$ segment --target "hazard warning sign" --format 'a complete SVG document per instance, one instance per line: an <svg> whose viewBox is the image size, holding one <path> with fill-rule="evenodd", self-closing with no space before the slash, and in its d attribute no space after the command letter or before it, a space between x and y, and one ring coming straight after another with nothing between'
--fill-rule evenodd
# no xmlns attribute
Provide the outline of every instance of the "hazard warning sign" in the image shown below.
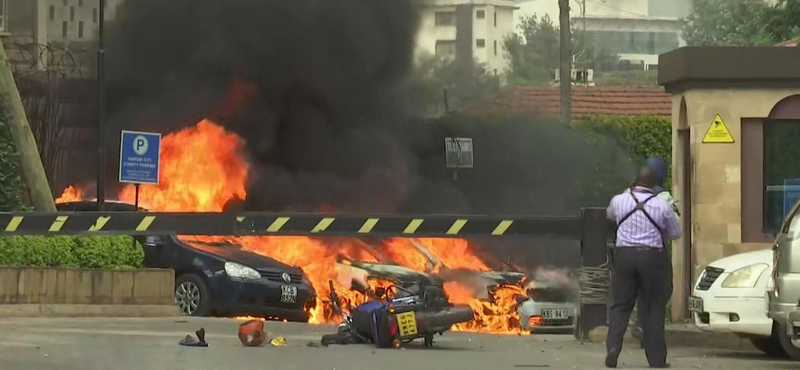
<svg viewBox="0 0 800 370"><path fill-rule="evenodd" d="M712 123L704 137L702 143L734 143L734 139L725 123L722 118L718 113L714 119Z"/></svg>

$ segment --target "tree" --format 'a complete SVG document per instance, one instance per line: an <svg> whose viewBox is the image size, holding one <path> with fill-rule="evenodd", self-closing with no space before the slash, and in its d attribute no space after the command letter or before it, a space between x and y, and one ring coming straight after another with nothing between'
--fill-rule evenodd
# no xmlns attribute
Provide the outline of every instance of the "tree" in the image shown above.
<svg viewBox="0 0 800 370"><path fill-rule="evenodd" d="M548 15L539 20L536 15L532 16L520 18L522 34L513 33L504 39L504 45L509 63L508 77L511 83L526 84L546 84L554 79L554 70L558 68L559 56L559 28L553 24Z"/></svg>
<svg viewBox="0 0 800 370"><path fill-rule="evenodd" d="M489 73L483 64L477 62L467 63L448 58L444 58L428 54L418 57L408 82L408 102L410 110L423 115L438 116L446 113L446 108L450 110L458 109L469 102L486 97L497 91L499 87L499 79ZM445 107L444 91L447 90L447 107Z"/></svg>
<svg viewBox="0 0 800 370"><path fill-rule="evenodd" d="M722 45L743 46L772 45L789 39L797 35L800 24L800 0L780 0L773 5L761 0L694 0L692 13L685 19L683 31L687 44L695 46L711 46Z"/></svg>
<svg viewBox="0 0 800 370"><path fill-rule="evenodd" d="M514 33L506 37L504 41L504 47L509 63L507 73L511 84L545 85L554 80L556 70L559 66L559 29L546 14L541 20L535 15L528 17L520 17L520 24L521 34ZM582 68L586 64L587 68L600 69L608 65L616 64L617 60L616 56L605 51L597 49L593 39L578 29L573 29L572 36L572 52L574 65L578 68Z"/></svg>
<svg viewBox="0 0 800 370"><path fill-rule="evenodd" d="M773 40L777 42L782 42L800 36L800 0L778 0L778 2L766 12L766 23Z"/></svg>

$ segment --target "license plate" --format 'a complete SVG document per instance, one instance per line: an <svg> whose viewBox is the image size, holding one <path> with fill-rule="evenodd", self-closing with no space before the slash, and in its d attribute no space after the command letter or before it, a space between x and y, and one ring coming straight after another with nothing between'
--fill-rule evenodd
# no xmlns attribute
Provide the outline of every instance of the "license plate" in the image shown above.
<svg viewBox="0 0 800 370"><path fill-rule="evenodd" d="M416 322L415 313L413 311L409 312L401 313L397 315L397 320L399 329L399 333L401 337L413 336L417 335L418 331Z"/></svg>
<svg viewBox="0 0 800 370"><path fill-rule="evenodd" d="M569 316L567 310L559 309L544 309L546 310L542 310L542 318L547 319L565 319L569 318Z"/></svg>
<svg viewBox="0 0 800 370"><path fill-rule="evenodd" d="M703 307L703 301L701 298L695 297L689 297L688 302L688 309L693 312L704 312Z"/></svg>
<svg viewBox="0 0 800 370"><path fill-rule="evenodd" d="M281 285L281 295L280 302L285 303L295 303L297 298L297 287L293 286Z"/></svg>

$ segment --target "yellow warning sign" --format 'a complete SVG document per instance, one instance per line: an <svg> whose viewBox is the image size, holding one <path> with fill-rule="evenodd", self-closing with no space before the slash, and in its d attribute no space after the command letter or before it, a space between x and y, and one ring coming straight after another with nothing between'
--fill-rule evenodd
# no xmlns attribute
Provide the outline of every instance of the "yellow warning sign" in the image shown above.
<svg viewBox="0 0 800 370"><path fill-rule="evenodd" d="M718 113L714 119L714 120L706 133L702 142L705 143L735 143L734 139L722 118Z"/></svg>

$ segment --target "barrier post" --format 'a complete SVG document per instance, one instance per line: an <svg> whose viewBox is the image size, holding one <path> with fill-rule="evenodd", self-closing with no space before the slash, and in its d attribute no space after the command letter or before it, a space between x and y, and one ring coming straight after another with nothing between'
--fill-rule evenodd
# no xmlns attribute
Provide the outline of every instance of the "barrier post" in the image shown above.
<svg viewBox="0 0 800 370"><path fill-rule="evenodd" d="M608 295L610 280L610 268L607 243L610 227L606 215L606 210L601 208L584 208L582 212L582 221L580 278L580 311L575 334L577 339L586 340L590 331L598 327L607 325L607 315Z"/></svg>

